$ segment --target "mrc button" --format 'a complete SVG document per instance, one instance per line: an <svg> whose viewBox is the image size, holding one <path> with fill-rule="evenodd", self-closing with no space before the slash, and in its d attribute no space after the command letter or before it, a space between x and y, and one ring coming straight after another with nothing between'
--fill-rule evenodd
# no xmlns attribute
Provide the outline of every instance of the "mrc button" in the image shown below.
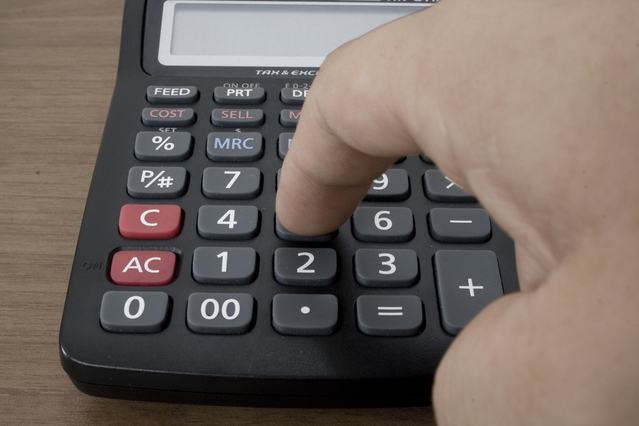
<svg viewBox="0 0 639 426"><path fill-rule="evenodd" d="M170 126L183 127L192 125L195 121L195 114L193 108L144 108L142 115L142 121L145 126Z"/></svg>
<svg viewBox="0 0 639 426"><path fill-rule="evenodd" d="M190 104L196 102L199 97L198 89L194 86L149 86L147 89L147 101L154 104Z"/></svg>
<svg viewBox="0 0 639 426"><path fill-rule="evenodd" d="M209 134L207 138L206 153L208 158L213 161L220 162L250 162L255 161L261 158L264 150L263 143L263 139L261 133L247 132L240 133L234 132L215 132Z"/></svg>
<svg viewBox="0 0 639 426"><path fill-rule="evenodd" d="M158 286L165 285L171 282L174 276L176 261L176 256L173 252L167 251L148 251L120 251L115 254L112 259L110 271L111 280L116 284L120 285L137 286Z"/></svg>

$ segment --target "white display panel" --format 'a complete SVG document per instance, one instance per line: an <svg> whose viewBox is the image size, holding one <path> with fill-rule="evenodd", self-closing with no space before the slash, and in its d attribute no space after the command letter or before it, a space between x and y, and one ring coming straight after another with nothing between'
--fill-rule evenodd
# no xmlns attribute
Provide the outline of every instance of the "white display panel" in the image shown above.
<svg viewBox="0 0 639 426"><path fill-rule="evenodd" d="M345 43L381 25L424 8L427 4L412 3L336 2L230 1L185 1L175 0L164 3L158 59L161 64L167 66L233 66L256 67L319 67L328 53Z"/></svg>

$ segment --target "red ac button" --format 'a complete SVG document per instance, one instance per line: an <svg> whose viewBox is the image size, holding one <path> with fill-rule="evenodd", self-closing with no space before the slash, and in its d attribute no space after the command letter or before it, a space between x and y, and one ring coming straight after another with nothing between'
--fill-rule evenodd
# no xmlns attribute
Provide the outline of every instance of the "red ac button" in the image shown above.
<svg viewBox="0 0 639 426"><path fill-rule="evenodd" d="M120 285L150 286L159 285L165 285L171 282L175 272L176 256L173 252L167 251L118 251L113 257L110 272L111 278L114 283Z"/></svg>
<svg viewBox="0 0 639 426"><path fill-rule="evenodd" d="M176 205L141 205L129 204L123 206L120 213L119 224L119 232L124 238L133 239L168 239L176 237L180 233L182 216L181 208Z"/></svg>

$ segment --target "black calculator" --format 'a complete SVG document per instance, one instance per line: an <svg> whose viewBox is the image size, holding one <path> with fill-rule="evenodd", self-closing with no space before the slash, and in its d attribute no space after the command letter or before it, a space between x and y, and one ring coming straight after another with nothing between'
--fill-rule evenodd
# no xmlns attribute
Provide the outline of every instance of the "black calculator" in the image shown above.
<svg viewBox="0 0 639 426"><path fill-rule="evenodd" d="M279 172L293 137L309 87L325 56L339 45L391 20L429 8L431 1L239 1L127 0L125 8L117 79L88 197L72 269L60 332L61 364L77 388L91 396L226 405L279 406L355 406L428 405L435 368L456 335L488 302L518 289L513 243L472 196L447 177L425 156L402 158L373 182L365 198L347 223L333 233L309 238L293 234L280 224L274 211Z"/></svg>

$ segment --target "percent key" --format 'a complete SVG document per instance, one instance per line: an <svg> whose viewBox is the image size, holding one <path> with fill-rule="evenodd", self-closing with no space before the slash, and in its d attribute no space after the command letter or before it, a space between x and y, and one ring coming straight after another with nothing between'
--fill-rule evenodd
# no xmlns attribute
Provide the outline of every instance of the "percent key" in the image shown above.
<svg viewBox="0 0 639 426"><path fill-rule="evenodd" d="M139 132L136 137L135 146L135 155L138 160L145 161L156 161L160 162L177 161L182 161L186 159L191 155L192 145L192 141L191 134L187 132Z"/></svg>

